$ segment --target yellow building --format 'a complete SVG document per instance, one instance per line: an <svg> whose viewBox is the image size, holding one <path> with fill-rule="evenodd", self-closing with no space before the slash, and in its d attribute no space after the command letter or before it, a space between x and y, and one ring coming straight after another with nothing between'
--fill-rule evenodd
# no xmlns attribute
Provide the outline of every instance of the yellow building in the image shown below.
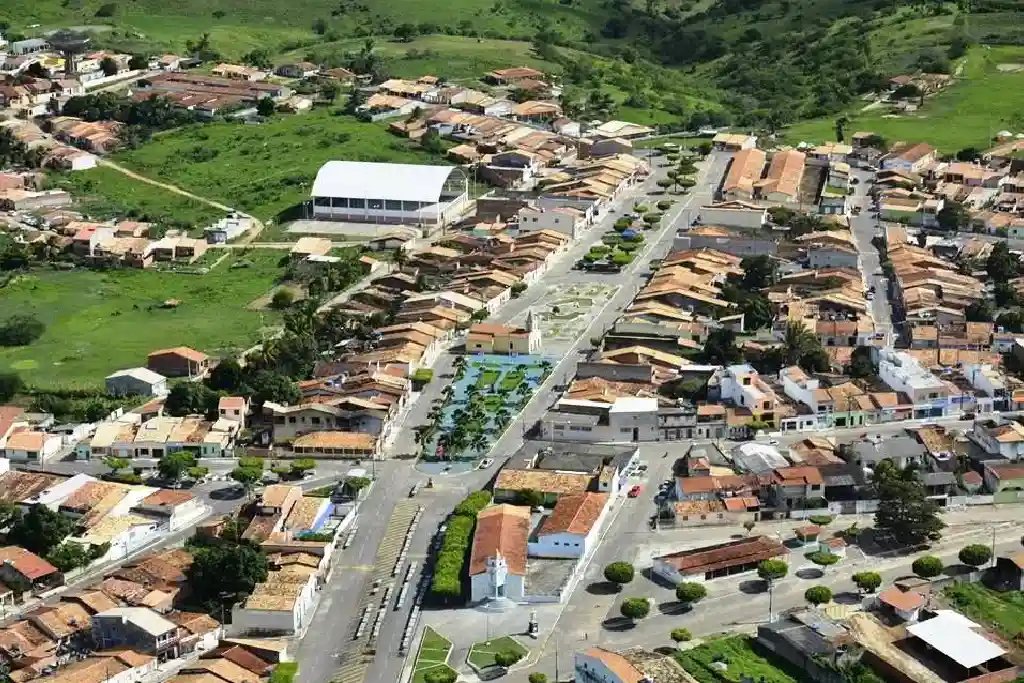
<svg viewBox="0 0 1024 683"><path fill-rule="evenodd" d="M525 328L489 323L480 323L472 325L468 332L465 345L467 353L508 354L532 354L538 352L541 347L541 332L534 322L533 312L529 311Z"/></svg>

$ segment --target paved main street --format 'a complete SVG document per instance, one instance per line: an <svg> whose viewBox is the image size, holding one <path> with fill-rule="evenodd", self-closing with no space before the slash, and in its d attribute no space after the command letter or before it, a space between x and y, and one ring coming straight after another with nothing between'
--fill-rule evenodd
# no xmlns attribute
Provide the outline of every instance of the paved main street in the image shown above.
<svg viewBox="0 0 1024 683"><path fill-rule="evenodd" d="M892 313L888 282L881 270L880 255L872 240L881 230L879 222L873 215L871 198L868 194L872 175L869 171L853 170L851 175L859 181L854 186L854 194L851 198L851 204L861 209L859 215L850 215L850 227L855 244L860 256L859 263L864 283L864 289L876 288L871 307L871 313L875 323L876 332L884 335L886 346L890 346L896 341L893 336Z"/></svg>

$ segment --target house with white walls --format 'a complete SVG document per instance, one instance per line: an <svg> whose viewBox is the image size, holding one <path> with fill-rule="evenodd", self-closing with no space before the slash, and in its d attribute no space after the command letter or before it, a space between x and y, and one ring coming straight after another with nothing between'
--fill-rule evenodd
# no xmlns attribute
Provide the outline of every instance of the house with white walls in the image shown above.
<svg viewBox="0 0 1024 683"><path fill-rule="evenodd" d="M546 516L532 536L528 546L528 553L531 557L554 558L573 558L584 557L595 544L597 535L608 509L611 498L608 493L588 492L583 494L562 496L558 500L551 514Z"/></svg>

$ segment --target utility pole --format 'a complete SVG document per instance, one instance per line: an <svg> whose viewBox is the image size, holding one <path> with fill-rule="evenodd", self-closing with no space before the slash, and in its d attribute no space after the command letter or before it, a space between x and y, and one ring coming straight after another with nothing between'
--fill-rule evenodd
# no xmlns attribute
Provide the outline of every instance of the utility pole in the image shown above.
<svg viewBox="0 0 1024 683"><path fill-rule="evenodd" d="M557 637L556 635L555 650L555 683L559 683L560 679L559 672L559 654Z"/></svg>
<svg viewBox="0 0 1024 683"><path fill-rule="evenodd" d="M996 531L995 527L992 527L991 553L991 557L990 561L993 567L996 563Z"/></svg>

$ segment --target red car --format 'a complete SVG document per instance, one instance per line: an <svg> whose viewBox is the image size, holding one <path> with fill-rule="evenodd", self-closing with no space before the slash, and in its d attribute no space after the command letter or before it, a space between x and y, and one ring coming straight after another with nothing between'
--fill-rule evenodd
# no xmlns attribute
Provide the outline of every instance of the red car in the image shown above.
<svg viewBox="0 0 1024 683"><path fill-rule="evenodd" d="M638 497L641 491L641 485L634 485L628 492L628 497L633 498Z"/></svg>

